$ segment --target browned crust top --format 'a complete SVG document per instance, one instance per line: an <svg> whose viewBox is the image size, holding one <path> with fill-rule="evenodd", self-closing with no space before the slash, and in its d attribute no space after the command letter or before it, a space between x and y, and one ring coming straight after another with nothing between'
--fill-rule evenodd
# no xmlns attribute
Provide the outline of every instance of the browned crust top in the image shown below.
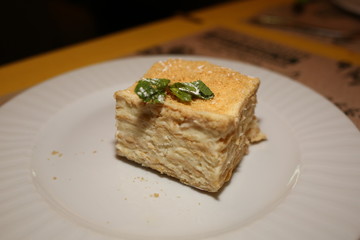
<svg viewBox="0 0 360 240"><path fill-rule="evenodd" d="M233 115L237 114L239 109L251 96L255 94L260 83L259 79L245 75L228 68L223 67L204 61L192 61L180 59L169 59L166 61L161 61L157 62L144 74L143 78L166 78L172 81L170 84L176 82L192 82L198 80L202 81L212 90L215 95L213 99L209 100L195 99L195 100L185 104L169 96L166 97L166 103L175 106L189 108L195 111L200 111L216 113L220 114ZM136 83L125 91L134 92Z"/></svg>

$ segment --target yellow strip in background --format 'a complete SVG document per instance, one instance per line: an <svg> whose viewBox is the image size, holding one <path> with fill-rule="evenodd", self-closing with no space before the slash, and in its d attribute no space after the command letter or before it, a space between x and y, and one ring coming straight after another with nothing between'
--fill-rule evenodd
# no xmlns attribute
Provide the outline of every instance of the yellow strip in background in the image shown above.
<svg viewBox="0 0 360 240"><path fill-rule="evenodd" d="M247 19L261 12L270 7L282 4L288 4L293 2L293 0L246 0L242 1L236 1L196 11L192 13L188 19L181 17L174 17L117 33L109 35L40 55L29 58L0 67L0 96L16 92L32 86L59 74L92 64L117 58L131 54L135 52L151 46L160 44L213 27L223 27L232 29L246 34L275 42L309 52L315 54L338 60L345 60L360 65L360 55L343 48L333 45L320 42L304 37L295 36L289 33L263 28L246 23Z"/></svg>
<svg viewBox="0 0 360 240"><path fill-rule="evenodd" d="M89 65L125 56L147 47L175 39L195 32L202 28L201 26L185 20L180 17L173 17L165 21L161 21L135 28L129 30L88 41L29 58L0 67L0 96L13 93L25 89L50 78L68 71Z"/></svg>

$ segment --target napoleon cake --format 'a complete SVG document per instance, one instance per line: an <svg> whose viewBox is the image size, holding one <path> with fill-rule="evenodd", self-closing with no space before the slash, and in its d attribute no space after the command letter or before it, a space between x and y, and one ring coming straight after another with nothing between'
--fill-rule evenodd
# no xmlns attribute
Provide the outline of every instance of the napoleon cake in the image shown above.
<svg viewBox="0 0 360 240"><path fill-rule="evenodd" d="M212 64L206 61L193 61L178 59L170 59L157 62L144 74L143 78L127 89L118 91L114 94L116 101L116 150L118 155L172 177L187 185L209 192L216 192L230 179L235 168L247 153L250 144L265 139L264 134L260 131L254 113L257 100L256 95L260 82L258 78L247 76L230 69ZM163 86L163 95L158 95L151 101L144 99L144 89L138 85L142 81L167 80L170 87L189 83L202 82L206 89L213 94L207 98L193 97L190 102L176 97L176 91L171 91Z"/></svg>

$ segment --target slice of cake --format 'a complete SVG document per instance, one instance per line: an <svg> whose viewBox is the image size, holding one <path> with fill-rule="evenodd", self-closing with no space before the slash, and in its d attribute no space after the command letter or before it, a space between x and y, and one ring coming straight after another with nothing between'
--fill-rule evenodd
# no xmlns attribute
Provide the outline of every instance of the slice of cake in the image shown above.
<svg viewBox="0 0 360 240"><path fill-rule="evenodd" d="M164 103L145 103L134 91L137 83L127 89L115 92L116 104L116 149L118 155L178 179L183 183L210 192L216 192L230 179L233 171L248 151L249 144L266 138L259 129L254 113L256 102L256 93L260 82L258 78L246 76L228 68L215 65L205 61L191 61L178 59L156 62L143 77L143 79L169 79L171 84L178 82L192 82L200 80L208 86L214 94L214 98L207 100L196 98L189 102L181 101L170 94L166 95Z"/></svg>

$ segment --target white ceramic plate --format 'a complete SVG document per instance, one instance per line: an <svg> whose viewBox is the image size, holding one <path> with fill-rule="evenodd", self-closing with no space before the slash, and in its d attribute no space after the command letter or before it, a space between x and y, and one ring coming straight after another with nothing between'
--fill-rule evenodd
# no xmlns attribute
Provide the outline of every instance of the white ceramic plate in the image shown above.
<svg viewBox="0 0 360 240"><path fill-rule="evenodd" d="M171 56L153 56L123 59L92 66L58 76L25 92L0 108L0 239L68 239L157 239L272 239L276 240L285 239L357 239L360 235L360 135L354 125L327 100L305 87L285 77L260 68L233 61L192 56L178 56L187 59L204 59L262 79L257 110L261 125L269 140L253 146L235 173L230 183L218 194L207 194L183 185L173 180L116 157L114 149L114 91L127 87L139 78L155 61L167 59Z"/></svg>

